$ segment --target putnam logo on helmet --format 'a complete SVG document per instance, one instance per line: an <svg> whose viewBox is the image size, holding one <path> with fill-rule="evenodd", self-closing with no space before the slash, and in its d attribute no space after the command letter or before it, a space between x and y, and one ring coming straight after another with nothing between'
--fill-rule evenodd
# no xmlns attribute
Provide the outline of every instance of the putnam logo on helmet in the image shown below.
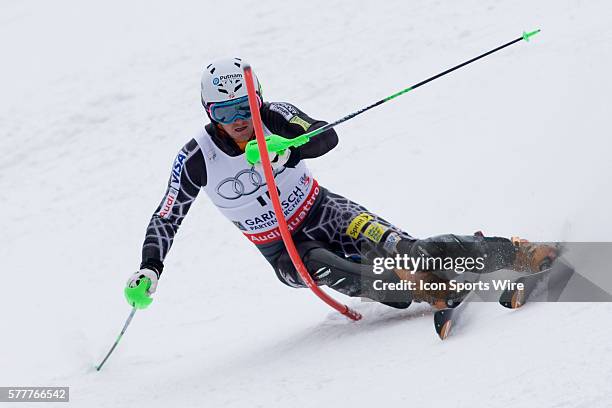
<svg viewBox="0 0 612 408"><path fill-rule="evenodd" d="M227 82L227 80L233 80L233 82L237 82L242 79L243 75L240 73L232 73L234 74L221 75L218 77L214 77L212 80L213 85L218 86L222 81Z"/></svg>
<svg viewBox="0 0 612 408"><path fill-rule="evenodd" d="M218 77L214 77L212 80L213 85L217 87L217 92L227 95L229 99L235 99L235 93L243 86L242 81L242 77L243 77L241 73L230 73L232 74L221 75Z"/></svg>
<svg viewBox="0 0 612 408"><path fill-rule="evenodd" d="M212 80L213 85L218 86L224 86L228 84L228 82L230 83L234 83L239 84L242 79L242 74L238 73L234 73L236 74L232 74L222 75L218 77L214 77Z"/></svg>
<svg viewBox="0 0 612 408"><path fill-rule="evenodd" d="M233 74L221 75L219 77L220 80L235 79L242 79L242 73L231 73Z"/></svg>

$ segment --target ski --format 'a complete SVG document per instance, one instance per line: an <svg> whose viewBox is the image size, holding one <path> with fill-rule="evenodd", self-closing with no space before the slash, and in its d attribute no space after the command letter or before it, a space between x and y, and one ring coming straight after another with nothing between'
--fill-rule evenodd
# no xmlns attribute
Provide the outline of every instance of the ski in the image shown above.
<svg viewBox="0 0 612 408"><path fill-rule="evenodd" d="M501 295L499 299L499 303L506 308L515 309L522 307L529 300L546 296L546 301L554 301L558 300L564 288L575 272L571 265L559 258L549 268L539 272L520 277L514 281L517 284L522 284L522 288L516 288L515 284L512 289L505 290Z"/></svg>
<svg viewBox="0 0 612 408"><path fill-rule="evenodd" d="M445 340L450 335L452 328L461 323L461 318L474 292L470 291L459 304L453 307L450 307L439 310L434 313L434 326L437 333L441 340Z"/></svg>

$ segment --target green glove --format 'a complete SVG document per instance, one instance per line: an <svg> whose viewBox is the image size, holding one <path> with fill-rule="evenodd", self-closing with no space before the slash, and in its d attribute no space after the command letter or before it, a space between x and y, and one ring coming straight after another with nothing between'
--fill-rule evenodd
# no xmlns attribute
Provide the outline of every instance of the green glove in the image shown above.
<svg viewBox="0 0 612 408"><path fill-rule="evenodd" d="M137 286L133 287L127 286L124 290L124 294L129 304L134 307L138 309L145 309L152 303L153 299L149 295L148 291L151 285L151 281L148 277L144 277L138 282Z"/></svg>
<svg viewBox="0 0 612 408"><path fill-rule="evenodd" d="M267 151L282 155L287 148L292 147L297 147L306 144L310 139L305 134L292 139L285 138L281 136L272 134L274 135L265 136ZM247 143L245 151L247 160L249 164L253 165L260 161L259 149L256 140L252 140Z"/></svg>

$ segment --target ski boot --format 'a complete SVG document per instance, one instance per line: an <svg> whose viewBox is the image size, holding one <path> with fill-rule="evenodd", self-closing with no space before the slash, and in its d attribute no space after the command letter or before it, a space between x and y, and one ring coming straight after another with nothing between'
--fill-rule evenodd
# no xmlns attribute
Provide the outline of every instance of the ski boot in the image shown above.
<svg viewBox="0 0 612 408"><path fill-rule="evenodd" d="M511 241L514 246L516 251L514 263L511 268L516 271L521 272L535 273L541 271L550 267L559 254L559 248L555 246L543 243L532 243L527 240L512 236Z"/></svg>

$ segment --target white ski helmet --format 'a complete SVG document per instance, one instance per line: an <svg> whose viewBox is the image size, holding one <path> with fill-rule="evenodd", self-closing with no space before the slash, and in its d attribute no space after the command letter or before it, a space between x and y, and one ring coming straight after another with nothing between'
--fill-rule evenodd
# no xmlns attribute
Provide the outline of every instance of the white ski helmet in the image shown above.
<svg viewBox="0 0 612 408"><path fill-rule="evenodd" d="M204 71L201 81L201 96L202 104L207 108L211 103L228 101L247 96L247 90L243 78L243 67L247 62L235 57L233 58L224 58L216 60L207 65ZM262 98L261 86L256 76L254 74L254 78L256 91L260 98Z"/></svg>

